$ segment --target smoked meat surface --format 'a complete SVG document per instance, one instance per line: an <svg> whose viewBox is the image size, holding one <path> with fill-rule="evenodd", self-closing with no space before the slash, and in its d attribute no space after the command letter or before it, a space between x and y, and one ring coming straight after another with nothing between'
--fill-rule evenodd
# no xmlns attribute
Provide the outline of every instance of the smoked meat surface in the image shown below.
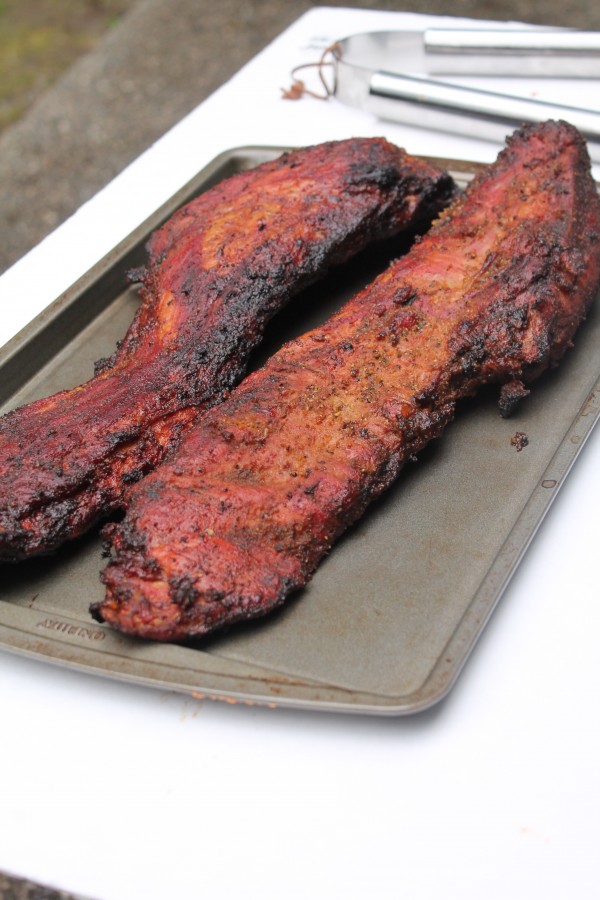
<svg viewBox="0 0 600 900"><path fill-rule="evenodd" d="M204 409L218 401L243 375L250 352L260 342L267 320L301 289L372 242L429 222L453 192L452 179L435 166L409 156L381 138L361 138L323 144L286 154L251 171L238 173L187 204L150 238L148 266L136 275L141 281L141 305L128 332L112 358L99 362L95 376L83 385L22 407L0 418L0 562L48 552L86 530L100 517L121 505L124 491L161 461Z"/></svg>
<svg viewBox="0 0 600 900"><path fill-rule="evenodd" d="M306 583L335 540L396 477L403 464L440 433L453 416L457 401L489 383L501 383L501 409L505 412L528 392L523 385L560 360L599 287L600 207L583 138L568 124L552 122L525 128L513 135L495 163L483 171L415 246L322 326L285 345L263 368L248 376L223 404L210 410L185 438L175 456L133 489L124 521L106 530L113 556L102 576L106 587L106 599L91 612L123 632L159 639L181 640L266 613Z"/></svg>

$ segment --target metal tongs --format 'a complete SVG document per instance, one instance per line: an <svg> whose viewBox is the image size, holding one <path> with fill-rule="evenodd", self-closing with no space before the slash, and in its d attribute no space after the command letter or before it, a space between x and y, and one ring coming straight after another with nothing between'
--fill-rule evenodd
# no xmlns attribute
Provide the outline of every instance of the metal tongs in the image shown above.
<svg viewBox="0 0 600 900"><path fill-rule="evenodd" d="M459 85L429 76L466 75L537 77L600 78L600 32L562 30L446 29L434 28L416 32L378 32L355 35L335 43L327 52L334 71L333 84L329 85L321 75L329 93L345 104L362 109L384 119L496 141L503 140L509 127L552 119L565 119L579 129L587 140L591 157L600 162L600 111L596 111Z"/></svg>

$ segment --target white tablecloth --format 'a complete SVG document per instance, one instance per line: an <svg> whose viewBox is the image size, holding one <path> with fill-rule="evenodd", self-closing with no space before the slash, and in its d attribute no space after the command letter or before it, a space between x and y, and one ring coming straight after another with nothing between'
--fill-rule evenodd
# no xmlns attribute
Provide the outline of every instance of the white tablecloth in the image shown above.
<svg viewBox="0 0 600 900"><path fill-rule="evenodd" d="M2 715L0 814L0 868L102 900L212 898L427 898L585 900L598 897L596 854L600 823L600 726L597 695L600 684L600 587L595 565L600 435L593 433L450 696L427 713L400 719L363 718L226 705L109 681L0 652L0 708ZM356 135L382 134L413 152L490 161L499 150L493 144L381 122L333 101L283 101L279 89L289 85L291 66L316 59L324 45L355 32L450 22L406 14L318 8L308 13L0 279L0 343L7 340L222 150L250 144L288 146ZM600 109L597 91L591 83L546 82L541 85L513 79L509 90Z"/></svg>

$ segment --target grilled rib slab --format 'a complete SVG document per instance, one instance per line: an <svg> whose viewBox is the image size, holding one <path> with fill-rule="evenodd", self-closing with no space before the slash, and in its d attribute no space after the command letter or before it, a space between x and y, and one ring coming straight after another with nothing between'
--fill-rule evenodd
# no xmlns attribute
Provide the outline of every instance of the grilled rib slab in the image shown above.
<svg viewBox="0 0 600 900"><path fill-rule="evenodd" d="M134 489L125 519L108 533L114 556L103 574L107 598L92 612L122 631L159 639L179 639L204 634L225 624L265 614L306 582L336 539L395 478L404 462L440 433L453 416L456 402L490 381L502 384L501 405L505 412L527 390L523 385L560 359L599 287L600 207L584 144L576 131L565 123L549 123L518 131L495 164L486 170L413 248L323 326L286 345L262 369L249 376L222 405L211 410L187 436L175 456Z"/></svg>
<svg viewBox="0 0 600 900"><path fill-rule="evenodd" d="M120 505L125 488L153 468L175 444L203 409L220 399L242 375L250 352L260 340L267 320L296 292L374 240L386 237L430 219L450 197L452 179L435 167L410 156L382 139L355 139L321 145L286 154L249 172L242 172L213 188L176 213L149 241L149 263L142 273L141 306L123 342L112 357L99 363L95 377L85 384L13 411L0 420L0 560L13 560L48 551L84 531L101 516Z"/></svg>

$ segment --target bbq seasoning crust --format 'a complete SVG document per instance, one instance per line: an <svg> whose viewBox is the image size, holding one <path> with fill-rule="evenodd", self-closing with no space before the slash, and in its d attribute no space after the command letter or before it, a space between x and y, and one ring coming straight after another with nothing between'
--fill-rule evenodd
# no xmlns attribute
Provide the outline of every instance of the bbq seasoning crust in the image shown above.
<svg viewBox="0 0 600 900"><path fill-rule="evenodd" d="M221 399L243 374L249 354L260 341L267 321L297 292L372 242L429 221L448 200L453 190L451 178L434 166L412 157L380 138L332 142L292 152L247 172L238 173L187 204L150 238L148 266L131 277L141 282L141 305L127 334L113 356L97 363L95 376L85 384L15 410L0 419L0 561L12 561L52 551L64 541L80 535L105 514L121 506L125 490L159 463L203 410Z"/></svg>
<svg viewBox="0 0 600 900"><path fill-rule="evenodd" d="M397 476L403 464L440 433L453 416L457 401L489 383L503 384L500 407L505 414L527 391L526 384L560 360L599 288L600 206L583 140L569 124L551 122L522 129L513 136L495 164L486 169L415 246L323 326L286 345L262 369L248 377L223 404L210 410L185 438L177 453L132 491L124 521L105 532L113 555L102 577L106 587L106 599L92 610L95 616L123 632L164 640L181 640L266 613L307 582L336 539Z"/></svg>

